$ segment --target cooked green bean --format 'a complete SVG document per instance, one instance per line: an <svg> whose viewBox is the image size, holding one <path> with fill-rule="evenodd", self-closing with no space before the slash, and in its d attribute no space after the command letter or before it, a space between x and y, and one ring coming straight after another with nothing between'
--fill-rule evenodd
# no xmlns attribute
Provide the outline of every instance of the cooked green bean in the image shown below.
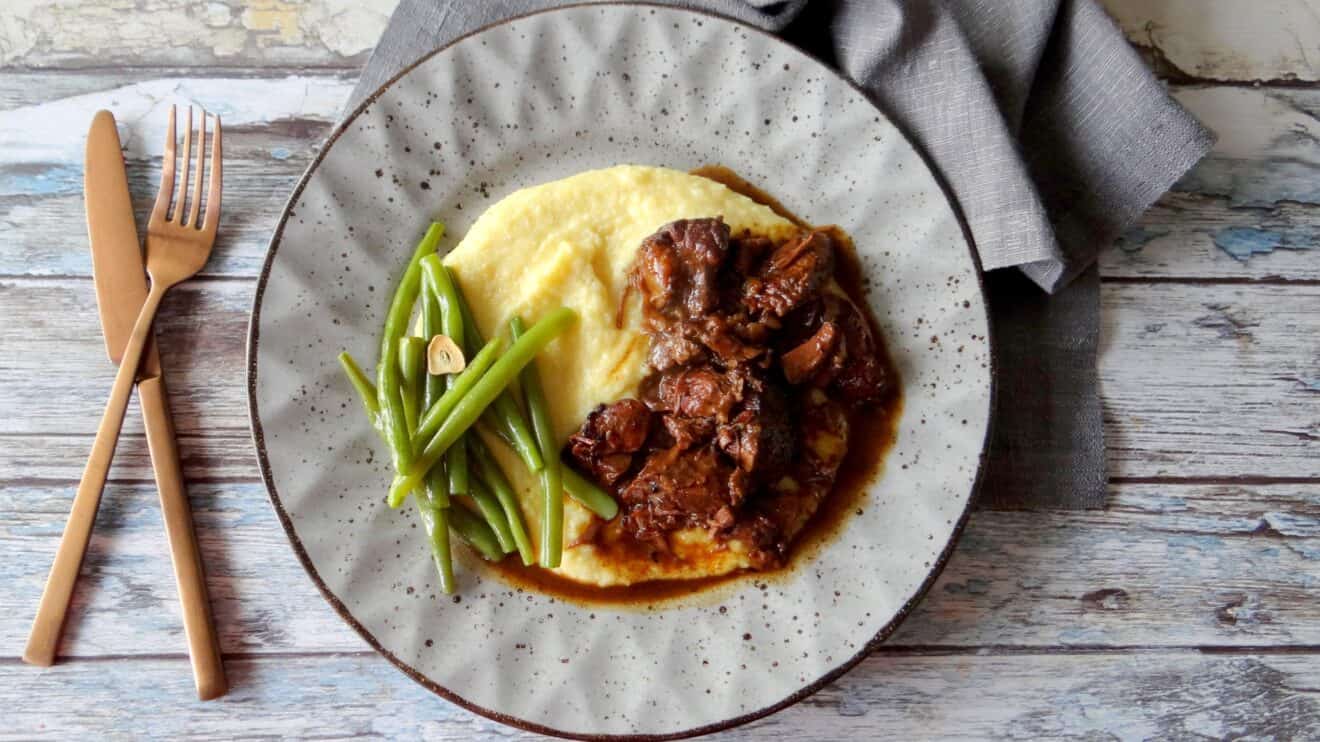
<svg viewBox="0 0 1320 742"><path fill-rule="evenodd" d="M440 308L442 333L447 336L460 348L464 348L464 318L450 273L443 265L438 255L432 255L423 259L422 268L429 285L435 292ZM448 488L451 495L467 494L469 474L467 450L462 437L446 454L446 469L448 473ZM455 382L455 374L445 376L445 389L451 389Z"/></svg>
<svg viewBox="0 0 1320 742"><path fill-rule="evenodd" d="M380 410L379 400L375 386L348 352L343 350L338 357L339 362L350 382L356 390L369 418L372 422L374 427L378 426L377 420Z"/></svg>
<svg viewBox="0 0 1320 742"><path fill-rule="evenodd" d="M513 538L509 523L497 498L480 479L471 479L470 484L470 496L485 520L491 527L498 541L503 553L511 553L517 549L516 542Z"/></svg>
<svg viewBox="0 0 1320 742"><path fill-rule="evenodd" d="M563 489L560 460L548 408L539 374L534 361L526 366L521 374L522 386L536 439L544 464L540 476L543 500L539 562L543 568L559 567L562 557L563 521L564 514ZM522 319L515 315L510 321L511 336L515 341L525 333Z"/></svg>
<svg viewBox="0 0 1320 742"><path fill-rule="evenodd" d="M423 336L428 340L438 334L442 334L442 328L440 305L436 290L424 270L423 275L423 290L421 295ZM426 481L427 491L431 500L437 507L446 508L450 506L447 474L438 467L428 475ZM423 409L427 410L439 399L444 390L445 382L443 377L427 373L425 379Z"/></svg>
<svg viewBox="0 0 1320 742"><path fill-rule="evenodd" d="M509 391L495 400L493 408L497 416L503 419L508 429L515 450L523 460L529 471L538 472L544 467L544 461L536 444L534 436L514 397Z"/></svg>
<svg viewBox="0 0 1320 742"><path fill-rule="evenodd" d="M443 233L443 224L432 223L415 250L395 292L388 310L382 335L376 377L377 393L383 417L383 424L392 453L396 470L410 470L413 456L409 430L403 408L403 399L400 393L400 372L397 355L401 339L405 333L420 286L421 275L420 262L425 255L433 253Z"/></svg>
<svg viewBox="0 0 1320 742"><path fill-rule="evenodd" d="M478 434L474 432L465 436L477 471L482 482L494 493L504 512L519 554L524 564L529 566L535 562L532 544L525 527L521 509L512 486L497 462Z"/></svg>
<svg viewBox="0 0 1320 742"><path fill-rule="evenodd" d="M413 453L420 454L426 441L434 437L440 427L462 400L493 366L499 358L501 342L498 338L492 340L470 361L465 369L458 375L454 386L442 394L426 411L421 418L414 438L416 442Z"/></svg>
<svg viewBox="0 0 1320 742"><path fill-rule="evenodd" d="M481 554L487 561L500 561L505 555L494 532L486 522L463 506L456 504L447 511L449 523L457 535Z"/></svg>
<svg viewBox="0 0 1320 742"><path fill-rule="evenodd" d="M402 378L402 398L404 415L408 430L415 430L420 409L423 402L426 358L426 341L419 337L407 336L401 339L399 347L399 362Z"/></svg>
<svg viewBox="0 0 1320 742"><path fill-rule="evenodd" d="M439 576L440 588L446 593L452 593L456 586L452 567L447 520L441 510L435 509L449 506L446 493L442 504L438 503L434 495L428 503L417 500L419 511ZM339 360L351 382L358 391L369 418L383 439L387 439L385 431L379 423L379 403L374 386L348 352L341 352Z"/></svg>
<svg viewBox="0 0 1320 742"><path fill-rule="evenodd" d="M544 462L530 428L517 403L511 390L507 390L496 399L490 414L498 419L512 448L519 454L530 472L536 473L542 469ZM456 281L451 281L462 316L465 335L470 345L480 344L481 333Z"/></svg>
<svg viewBox="0 0 1320 742"><path fill-rule="evenodd" d="M425 530L439 577L440 589L447 594L454 593L456 586L456 580L453 572L451 550L449 538L448 508L437 507L433 502L424 502L422 498L414 498L417 505L419 515Z"/></svg>
<svg viewBox="0 0 1320 742"><path fill-rule="evenodd" d="M583 477L574 468L560 464L564 486L569 495L580 504L603 519L608 521L614 518L618 512L618 504L610 495L593 483Z"/></svg>
<svg viewBox="0 0 1320 742"><path fill-rule="evenodd" d="M509 348L452 408L452 412L441 422L435 434L424 447L421 455L406 475L395 477L387 501L393 507L397 507L458 438L471 427L482 413L544 347L565 330L576 319L576 312L566 307L562 307L549 313L533 326ZM435 404L438 408L445 401L443 397ZM445 398L458 391L457 386Z"/></svg>

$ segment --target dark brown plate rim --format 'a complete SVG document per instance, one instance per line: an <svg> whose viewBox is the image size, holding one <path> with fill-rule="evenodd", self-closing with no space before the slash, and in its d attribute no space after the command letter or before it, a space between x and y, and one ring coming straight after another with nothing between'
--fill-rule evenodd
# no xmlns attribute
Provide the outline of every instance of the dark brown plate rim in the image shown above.
<svg viewBox="0 0 1320 742"><path fill-rule="evenodd" d="M979 454L977 471L968 499L944 547L919 588L861 650L815 680L774 704L733 718L676 732L657 734L581 734L542 725L477 705L440 685L383 647L324 583L305 550L280 499L273 480L257 403L257 358L260 310L273 262L294 205L333 144L363 112L400 79L437 54L473 36L522 18L599 5L661 9L727 21L782 45L802 60L850 86L892 124L893 120L878 107L865 90L830 67L773 34L736 19L712 12L650 2L583 2L549 8L507 18L475 29L419 57L369 95L334 129L296 185L277 223L259 276L252 307L247 340L247 388L250 425L263 482L279 520L305 571L335 612L375 650L417 683L448 701L494 721L531 732L569 739L645 741L683 739L725 730L754 721L798 703L849 671L889 638L929 590L943 570L964 530L977 491L983 479L997 393L996 369L997 364L980 262L970 233L953 196L924 151L914 143L900 127L899 132L924 162L928 172L940 187L963 232L964 244L975 267L982 310L987 318L988 370L990 381L986 431Z"/></svg>

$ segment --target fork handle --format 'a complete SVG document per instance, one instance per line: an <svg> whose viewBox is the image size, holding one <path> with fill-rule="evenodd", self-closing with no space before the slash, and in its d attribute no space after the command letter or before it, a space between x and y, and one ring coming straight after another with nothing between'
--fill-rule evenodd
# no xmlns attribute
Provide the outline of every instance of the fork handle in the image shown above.
<svg viewBox="0 0 1320 742"><path fill-rule="evenodd" d="M74 586L90 537L100 499L109 470L148 335L165 289L154 282L138 317L124 353L81 480L43 593L23 657L26 663L42 666L53 664Z"/></svg>
<svg viewBox="0 0 1320 742"><path fill-rule="evenodd" d="M228 688L219 645L208 598L205 574L184 482L163 376L155 376L138 382L138 393L150 455L161 502L162 515L167 535L197 692L199 700L212 700L225 694Z"/></svg>

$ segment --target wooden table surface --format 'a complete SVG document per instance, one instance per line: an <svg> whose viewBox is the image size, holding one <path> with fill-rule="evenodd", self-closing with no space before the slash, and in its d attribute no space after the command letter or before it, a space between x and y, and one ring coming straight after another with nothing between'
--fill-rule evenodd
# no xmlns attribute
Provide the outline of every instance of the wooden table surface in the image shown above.
<svg viewBox="0 0 1320 742"><path fill-rule="evenodd" d="M258 478L248 427L243 381L245 333L255 277L283 200L331 127L392 6L393 0L219 1L7 0L0 16L0 520L0 738L357 736L526 737L434 697L379 658L331 611L295 559ZM1111 484L1106 511L975 512L943 577L891 641L845 677L793 708L725 735L730 738L1119 737L1123 738L1320 737L1320 253L1320 2L1298 0L1257 5L1233 0L1105 0L1178 98L1221 136L1216 150L1103 256L1101 378ZM219 702L196 702L140 419L130 413L56 666L43 671L20 663L19 656L111 378L97 325L82 207L82 144L93 111L111 107L124 127L134 197L144 214L154 192L161 145L144 134L167 102L192 99L221 111L226 125L226 214L220 241L204 275L171 293L159 324L184 461L232 691Z"/></svg>

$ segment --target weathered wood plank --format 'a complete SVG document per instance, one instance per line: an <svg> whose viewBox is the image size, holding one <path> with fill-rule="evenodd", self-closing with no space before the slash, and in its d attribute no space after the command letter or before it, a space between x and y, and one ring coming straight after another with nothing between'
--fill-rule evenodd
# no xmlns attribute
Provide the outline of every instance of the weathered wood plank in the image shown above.
<svg viewBox="0 0 1320 742"><path fill-rule="evenodd" d="M93 434L115 371L106 358L90 279L24 279L0 281L0 346L9 352L0 365L11 385L0 401L0 432L24 434ZM248 430L244 389L246 336L253 281L186 282L166 296L156 323L177 429L186 436L225 434L241 438ZM128 435L142 435L141 418L134 412L127 417L124 429ZM81 442L59 449L76 460L84 455Z"/></svg>
<svg viewBox="0 0 1320 742"><path fill-rule="evenodd" d="M282 203L337 117L352 82L341 72L267 77L234 74L206 79L170 77L142 71L56 76L61 81L52 95L42 82L51 75L17 74L0 77L0 98L12 104L0 113L0 221L15 226L4 238L9 249L0 252L0 275L86 275L90 269L82 228L82 142L92 111L108 105L119 114L130 167L130 184L142 220L155 194L166 99L193 100L221 109L226 121L226 215L215 253L205 272L212 276L252 276L257 273ZM1175 95L1221 135L1214 153L1155 207L1102 261L1103 275L1125 277L1263 279L1277 277L1312 280L1320 276L1320 263L1311 258L1320 224L1320 126L1312 112L1320 110L1320 91L1183 87Z"/></svg>
<svg viewBox="0 0 1320 742"><path fill-rule="evenodd" d="M13 0L0 7L0 65L69 68L124 64L166 66L257 65L360 66L380 35L397 0L259 0L255 2L216 0L201 5L187 0L166 0L145 6L89 0L55 3L36 0Z"/></svg>
<svg viewBox="0 0 1320 742"><path fill-rule="evenodd" d="M56 4L30 0L17 0L0 7L0 66L79 68L124 64L158 66L310 66L355 68L364 63L398 0L329 0L322 2L264 0L255 3L221 0L200 6L187 0L162 0L147 7L90 0L69 0ZM1288 0L1243 13L1239 0L1102 0L1132 42L1147 52L1158 71L1170 77L1233 81L1284 80L1316 80L1319 26L1314 0Z"/></svg>
<svg viewBox="0 0 1320 742"><path fill-rule="evenodd" d="M1102 252L1099 261L1102 280L1129 279L1236 281L1320 281L1320 210L1316 206L1286 200L1263 207L1233 205L1228 198L1174 191L1161 198L1113 247Z"/></svg>
<svg viewBox="0 0 1320 742"><path fill-rule="evenodd" d="M276 78L228 77L205 79L143 75L147 77L125 84L121 75L96 76L85 88L59 98L38 97L36 101L0 112L0 220L15 227L5 239L13 245L0 254L0 275L89 275L90 265L83 222L82 150L88 122L97 108L110 107L118 117L141 232L157 188L167 106L171 101L194 102L220 114L225 124L225 213L218 241L205 273L212 276L252 276L257 273L283 203L342 107L352 83L340 74L283 75ZM40 89L29 74L2 87Z"/></svg>
<svg viewBox="0 0 1320 742"><path fill-rule="evenodd" d="M4 463L0 465L0 481L18 482L30 484L65 484L76 481L81 475L83 459L90 449L91 439L85 434L0 435L0 449L5 452ZM259 477L251 435L230 432L210 431L201 434L187 433L176 437L186 480L196 482L253 482ZM110 482L151 482L154 477L145 439L135 434L121 435L110 475ZM129 416L138 414L134 409Z"/></svg>
<svg viewBox="0 0 1320 742"><path fill-rule="evenodd" d="M831 741L841 739L1307 739L1320 734L1320 673L1315 655L1203 655L1192 652L1142 652L1130 654L874 655L835 683L795 706L716 738L730 740L791 739ZM374 656L343 656L231 659L227 664L233 690L224 701L205 703L192 701L186 661L179 659L63 664L44 671L20 665L0 665L0 682L25 700L8 714L5 734L17 738L60 739L109 733L114 738L193 738L258 739L293 736L317 738L535 739L533 735L501 726L437 698Z"/></svg>
<svg viewBox="0 0 1320 742"><path fill-rule="evenodd" d="M1320 286L1250 286L1108 285L1102 288L1102 331L1099 362L1106 440L1111 476L1233 476L1315 477L1320 446L1320 362L1316 340L1320 319Z"/></svg>
<svg viewBox="0 0 1320 742"><path fill-rule="evenodd" d="M1111 472L1114 476L1247 477L1313 477L1320 444L1320 365L1315 338L1320 334L1320 286L1137 284L1110 283L1103 286L1100 370ZM0 279L0 347L11 350L2 365L15 391L0 397L0 435L91 434L114 369L104 360L90 282L84 279ZM253 285L247 281L188 282L167 297L159 325L179 430L186 435L244 437L248 430L244 378L244 343ZM82 444L68 446L61 455L80 462ZM130 415L126 431L140 434L140 420Z"/></svg>
<svg viewBox="0 0 1320 742"><path fill-rule="evenodd" d="M1320 58L1320 18L1315 0L1285 0L1245 6L1238 0L1100 0L1122 28L1131 42L1147 53L1158 73L1177 79L1186 78L1226 81L1316 81L1320 72L1317 63Z"/></svg>
<svg viewBox="0 0 1320 742"><path fill-rule="evenodd" d="M889 644L901 647L1075 647L1320 645L1320 608L1312 598L1320 578L1320 484L1259 486L1119 485L1112 488L1108 512L975 512L945 574ZM223 649L242 653L359 651L366 647L321 598L295 558L259 483L193 484L189 487ZM149 482L110 485L106 493L61 651L64 656L90 657L182 651L184 646L155 490ZM0 489L0 540L7 546L0 577L0 656L13 656L21 646L63 525L74 484L7 484ZM417 543L416 558L426 560L424 545Z"/></svg>
<svg viewBox="0 0 1320 742"><path fill-rule="evenodd" d="M1174 88L1174 97L1217 133L1219 138L1211 154L1151 209L1114 249L1102 254L1101 269L1105 277L1315 280L1320 277L1320 265L1313 252L1320 243L1320 126L1320 91L1304 89L1256 89L1191 86Z"/></svg>

